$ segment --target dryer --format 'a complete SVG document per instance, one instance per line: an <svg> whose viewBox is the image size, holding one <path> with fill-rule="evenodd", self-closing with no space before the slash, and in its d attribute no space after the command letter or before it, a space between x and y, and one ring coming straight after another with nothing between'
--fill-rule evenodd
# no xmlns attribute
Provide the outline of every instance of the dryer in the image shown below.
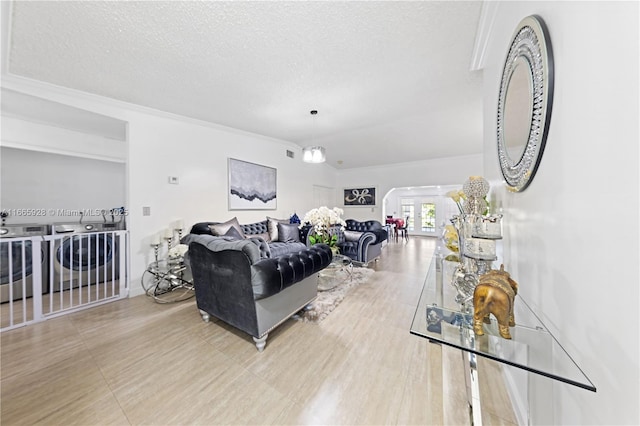
<svg viewBox="0 0 640 426"><path fill-rule="evenodd" d="M110 282L119 278L119 254L118 239L111 231L119 230L119 223L66 223L53 225L53 235L69 235L62 238L56 238L53 248L53 274L52 287L53 291L65 290L74 287L92 285L97 283Z"/></svg>
<svg viewBox="0 0 640 426"><path fill-rule="evenodd" d="M33 296L33 274L35 265L33 265L33 245L31 240L19 240L20 237L42 237L50 234L51 225L33 224L17 224L15 225L1 225L0 230L0 302L3 303ZM48 289L49 257L49 242L43 239L41 243L41 259L42 293L47 293Z"/></svg>

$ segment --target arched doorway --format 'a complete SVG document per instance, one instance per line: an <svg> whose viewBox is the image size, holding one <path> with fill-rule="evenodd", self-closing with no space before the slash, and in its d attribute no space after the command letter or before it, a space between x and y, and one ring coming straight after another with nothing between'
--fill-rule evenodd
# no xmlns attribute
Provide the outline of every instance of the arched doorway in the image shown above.
<svg viewBox="0 0 640 426"><path fill-rule="evenodd" d="M460 189L460 185L439 185L437 186L424 186L393 188L383 197L383 217L390 216L404 219L409 218L408 231L410 235L439 237L442 233L444 225L448 224L451 217L459 213L457 206L446 194L450 191Z"/></svg>

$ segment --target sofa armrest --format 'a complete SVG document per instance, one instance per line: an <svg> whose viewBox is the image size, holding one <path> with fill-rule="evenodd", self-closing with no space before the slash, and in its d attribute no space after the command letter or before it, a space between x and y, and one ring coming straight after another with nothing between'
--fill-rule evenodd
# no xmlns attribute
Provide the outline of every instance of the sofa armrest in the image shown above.
<svg viewBox="0 0 640 426"><path fill-rule="evenodd" d="M369 245L374 244L376 243L377 239L377 238L376 234L370 231L367 231L362 233L362 234L358 240L358 253L364 253Z"/></svg>
<svg viewBox="0 0 640 426"><path fill-rule="evenodd" d="M220 222L201 222L194 224L189 232L189 234L200 235L213 235L209 226L212 225L219 223Z"/></svg>
<svg viewBox="0 0 640 426"><path fill-rule="evenodd" d="M388 239L388 232L384 229L377 229L368 231L376 235L376 240L372 243L376 244L379 243Z"/></svg>
<svg viewBox="0 0 640 426"><path fill-rule="evenodd" d="M371 231L364 231L360 236L357 241L352 240L343 242L339 246L343 253L355 261L363 263L367 263L372 259L380 255L379 254L381 245L380 245L375 233Z"/></svg>
<svg viewBox="0 0 640 426"><path fill-rule="evenodd" d="M219 237L202 235L193 239L189 244L188 256L194 282L197 307L202 310L254 336L258 336L257 318L254 306L254 296L251 277L252 275L251 264L259 261L259 250L251 241L227 241Z"/></svg>

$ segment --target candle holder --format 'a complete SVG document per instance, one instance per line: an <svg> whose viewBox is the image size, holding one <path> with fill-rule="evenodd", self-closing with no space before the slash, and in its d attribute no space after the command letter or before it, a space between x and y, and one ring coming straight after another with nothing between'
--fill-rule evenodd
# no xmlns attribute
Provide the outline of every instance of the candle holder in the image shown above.
<svg viewBox="0 0 640 426"><path fill-rule="evenodd" d="M154 250L155 261L156 265L158 262L159 254L159 250L160 244L151 244Z"/></svg>

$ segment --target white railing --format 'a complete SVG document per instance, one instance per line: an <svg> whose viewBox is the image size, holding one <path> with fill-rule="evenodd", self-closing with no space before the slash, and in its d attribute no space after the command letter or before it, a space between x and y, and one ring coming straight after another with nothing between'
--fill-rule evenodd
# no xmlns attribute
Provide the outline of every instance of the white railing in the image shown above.
<svg viewBox="0 0 640 426"><path fill-rule="evenodd" d="M0 306L0 331L8 330L127 297L129 290L129 272L128 258L129 236L128 231L106 231L104 232L64 234L0 239L3 254L0 264L0 274L2 278L2 298Z"/></svg>

